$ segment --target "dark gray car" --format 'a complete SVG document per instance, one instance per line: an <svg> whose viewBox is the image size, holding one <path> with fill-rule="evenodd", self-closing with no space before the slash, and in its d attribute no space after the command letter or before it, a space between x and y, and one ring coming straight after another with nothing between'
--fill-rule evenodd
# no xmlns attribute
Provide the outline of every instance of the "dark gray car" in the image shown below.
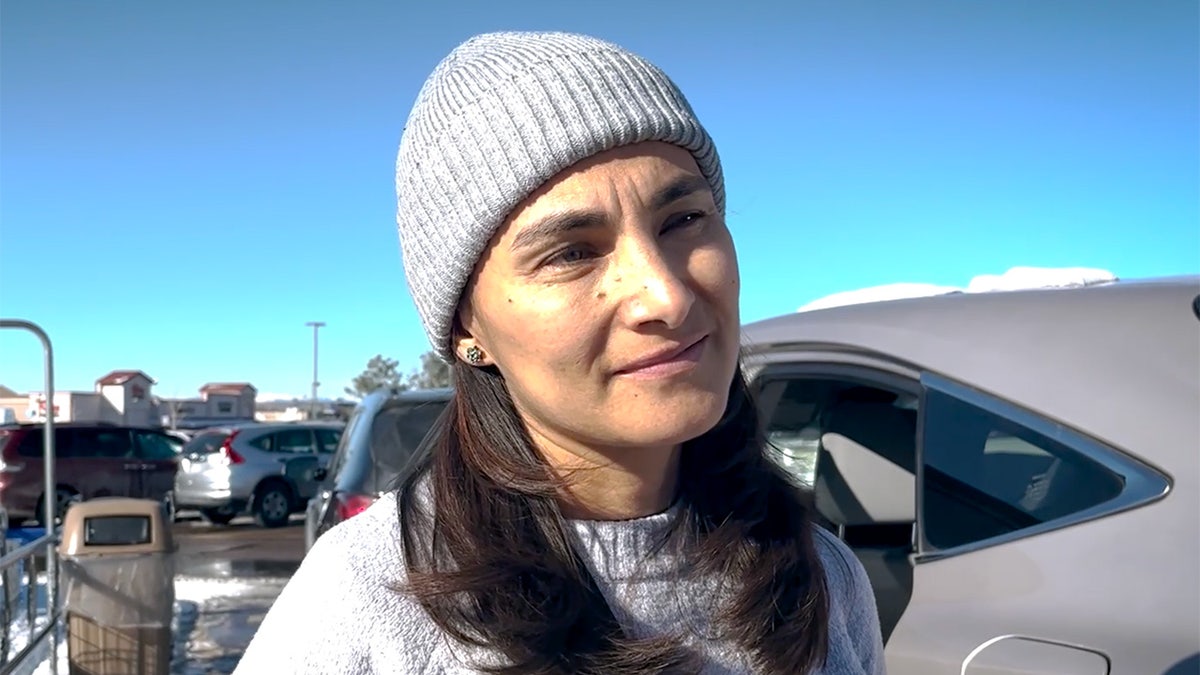
<svg viewBox="0 0 1200 675"><path fill-rule="evenodd" d="M444 410L452 395L452 389L396 391L381 390L366 396L355 409L336 452L327 469L317 471L316 478L321 481L315 496L309 502L305 519L306 547L311 547L316 538L331 527L361 512L386 491L393 488L403 469Z"/></svg>

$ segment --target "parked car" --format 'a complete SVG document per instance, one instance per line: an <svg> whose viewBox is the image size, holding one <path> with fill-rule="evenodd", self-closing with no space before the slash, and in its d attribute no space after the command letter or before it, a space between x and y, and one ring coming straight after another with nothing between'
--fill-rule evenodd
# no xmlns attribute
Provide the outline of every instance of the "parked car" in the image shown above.
<svg viewBox="0 0 1200 675"><path fill-rule="evenodd" d="M164 432L178 441L178 448L182 451L182 446L189 442L193 437L194 434L183 430L173 429L166 429Z"/></svg>
<svg viewBox="0 0 1200 675"><path fill-rule="evenodd" d="M452 394L451 389L396 391L381 390L366 396L352 413L341 441L327 469L317 471L316 476L321 483L314 498L309 501L305 522L306 550L320 535L331 527L361 512L386 491L393 488L400 473L444 409Z"/></svg>
<svg viewBox="0 0 1200 675"><path fill-rule="evenodd" d="M105 496L117 496L160 500L171 511L173 481L178 465L177 440L160 430L107 424L62 422L55 425L54 441L56 490L53 496L58 521L73 502ZM43 448L45 435L42 424L23 424L0 425L0 504L7 513L10 523L15 526L29 520L44 522L43 505L45 497Z"/></svg>
<svg viewBox="0 0 1200 675"><path fill-rule="evenodd" d="M1105 284L1071 289L965 293L870 303L794 313L744 326L748 377L781 462L814 488L816 507L825 523L855 551L873 581L891 675L1123 673L1170 675L1200 672L1200 355L1200 277Z"/></svg>
<svg viewBox="0 0 1200 675"><path fill-rule="evenodd" d="M342 423L299 422L272 424L253 423L207 429L197 434L183 447L179 470L175 478L175 502L178 510L195 509L214 524L226 524L242 513L252 514L263 527L278 527L287 524L290 514L303 511L308 499L314 494L317 483L313 475L332 455L342 435Z"/></svg>

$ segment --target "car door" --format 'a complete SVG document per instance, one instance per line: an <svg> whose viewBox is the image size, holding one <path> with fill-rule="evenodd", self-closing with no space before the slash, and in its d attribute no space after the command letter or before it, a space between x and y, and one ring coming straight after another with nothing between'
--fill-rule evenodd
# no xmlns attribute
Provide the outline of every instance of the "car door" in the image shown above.
<svg viewBox="0 0 1200 675"><path fill-rule="evenodd" d="M1166 489L1166 480L1156 480L1154 472L1057 423L956 382L927 373L922 376L918 496L920 518L914 560L912 597L887 646L889 673L896 675L1056 675L1061 673L1105 675L1110 672L1104 644L1105 622L1095 622L1083 607L1092 588L1116 588L1122 581L1107 577L1103 563L1090 568L1077 557L1081 547L1103 546L1079 527L1105 515L1103 510L1139 502Z"/></svg>
<svg viewBox="0 0 1200 675"><path fill-rule="evenodd" d="M793 354L769 360L767 365L754 373L752 385L772 457L813 493L816 522L842 539L858 557L871 581L885 645L905 611L912 593L911 553L916 511L915 471L918 387L915 379L879 364L839 362L833 352L813 355Z"/></svg>
<svg viewBox="0 0 1200 675"><path fill-rule="evenodd" d="M178 443L165 434L148 430L135 430L133 434L135 451L141 467L141 497L163 502L174 488L175 479L179 464Z"/></svg>
<svg viewBox="0 0 1200 675"><path fill-rule="evenodd" d="M370 417L361 403L353 412L346 426L339 434L337 443L330 458L326 464L312 496L307 505L305 523L306 549L311 547L324 530L329 519L328 515L338 474L345 463L354 443L355 431L361 421Z"/></svg>
<svg viewBox="0 0 1200 675"><path fill-rule="evenodd" d="M283 465L283 473L293 485L299 500L304 503L315 494L318 483L313 476L321 461L317 451L317 442L312 429L304 427L277 430L274 435L274 447Z"/></svg>
<svg viewBox="0 0 1200 675"><path fill-rule="evenodd" d="M106 495L140 497L142 489L141 465L135 454L129 429L117 427L83 427L70 429L69 444L62 445L64 450L56 467L59 482L75 486L85 499ZM56 441L68 440L56 435Z"/></svg>
<svg viewBox="0 0 1200 675"><path fill-rule="evenodd" d="M333 457L340 443L342 430L333 428L318 428L313 430L317 443L316 449L320 467L324 468L328 468Z"/></svg>

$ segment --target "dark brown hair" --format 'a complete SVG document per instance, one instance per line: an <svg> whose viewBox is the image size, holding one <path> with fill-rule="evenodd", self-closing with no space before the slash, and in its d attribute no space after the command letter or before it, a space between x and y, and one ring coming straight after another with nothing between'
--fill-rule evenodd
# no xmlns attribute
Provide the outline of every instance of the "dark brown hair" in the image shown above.
<svg viewBox="0 0 1200 675"><path fill-rule="evenodd" d="M681 646L676 636L634 641L622 629L568 537L568 526L557 503L558 486L518 417L502 376L493 368L477 368L454 362L455 396L400 484L398 506L409 592L427 611L436 625L453 639L498 650L509 665L486 670L504 675L696 673L699 669L695 656ZM677 517L667 539L685 545L689 562L699 574L713 574L732 581L734 591L716 623L728 638L747 651L760 669L775 673L806 673L823 665L827 647L828 593L815 548L808 498L768 456L749 391L740 370L731 385L727 408L720 424L682 447Z"/></svg>

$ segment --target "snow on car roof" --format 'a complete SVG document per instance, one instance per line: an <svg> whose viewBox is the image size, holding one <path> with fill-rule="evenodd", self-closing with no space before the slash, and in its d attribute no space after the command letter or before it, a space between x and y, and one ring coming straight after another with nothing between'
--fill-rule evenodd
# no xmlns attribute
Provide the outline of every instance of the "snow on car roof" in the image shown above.
<svg viewBox="0 0 1200 675"><path fill-rule="evenodd" d="M924 283L893 283L834 293L807 303L796 310L802 312L840 306L960 293L977 293L1035 289L1074 288L1114 282L1118 280L1117 276L1109 270L1081 267L1043 268L1018 266L1012 268L1000 275L984 274L972 278L966 287L947 286Z"/></svg>

